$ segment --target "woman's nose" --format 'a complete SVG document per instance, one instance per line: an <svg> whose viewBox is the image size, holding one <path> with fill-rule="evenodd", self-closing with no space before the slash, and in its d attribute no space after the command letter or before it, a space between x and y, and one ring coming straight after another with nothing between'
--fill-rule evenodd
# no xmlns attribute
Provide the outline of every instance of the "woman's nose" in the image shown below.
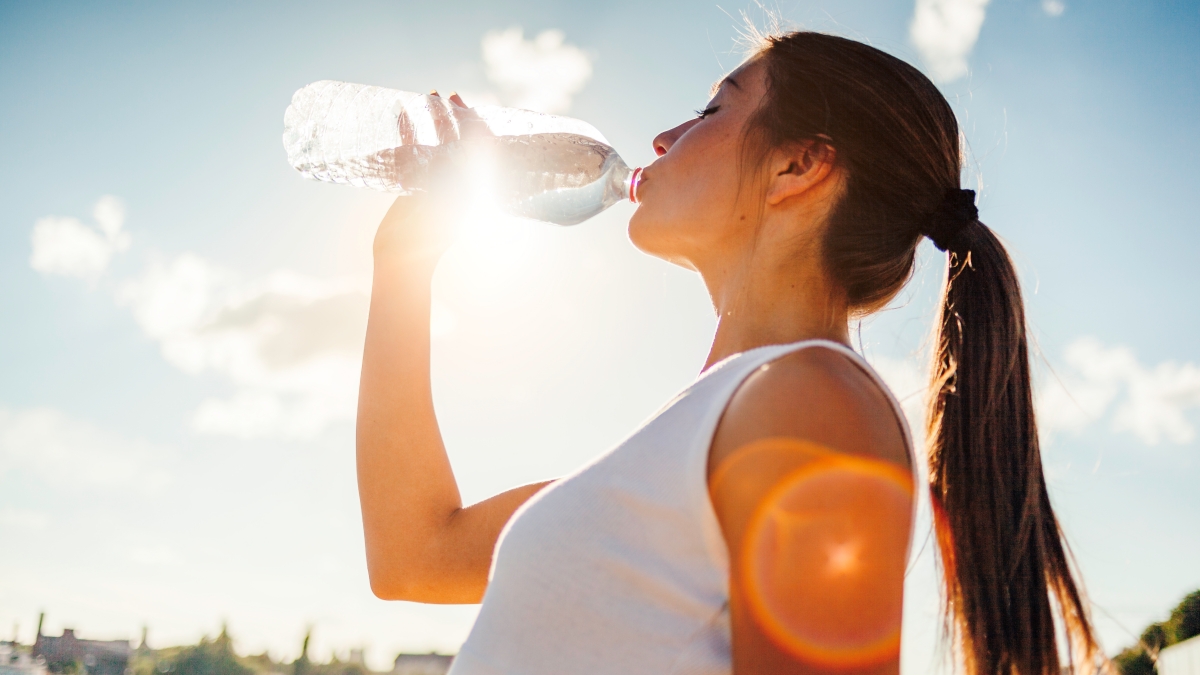
<svg viewBox="0 0 1200 675"><path fill-rule="evenodd" d="M693 119L676 127L660 133L653 139L652 144L657 156L664 156L678 139L694 122Z"/></svg>
<svg viewBox="0 0 1200 675"><path fill-rule="evenodd" d="M652 143L656 156L663 156L668 150L671 144L673 144L673 139L669 137L670 133L668 130L659 134L653 139Z"/></svg>

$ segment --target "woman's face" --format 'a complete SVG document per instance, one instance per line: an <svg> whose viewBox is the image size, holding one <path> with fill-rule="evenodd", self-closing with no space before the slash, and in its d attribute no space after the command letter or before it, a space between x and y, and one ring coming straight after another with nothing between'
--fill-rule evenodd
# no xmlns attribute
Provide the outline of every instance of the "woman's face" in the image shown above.
<svg viewBox="0 0 1200 675"><path fill-rule="evenodd" d="M735 70L721 82L710 102L698 116L660 134L652 141L658 158L643 171L637 193L640 205L629 222L630 239L642 251L686 267L697 269L709 258L717 257L752 234L754 220L759 212L759 194L748 186L752 170L741 171L743 138L747 121L757 109L766 91L765 70L760 59L751 59Z"/></svg>

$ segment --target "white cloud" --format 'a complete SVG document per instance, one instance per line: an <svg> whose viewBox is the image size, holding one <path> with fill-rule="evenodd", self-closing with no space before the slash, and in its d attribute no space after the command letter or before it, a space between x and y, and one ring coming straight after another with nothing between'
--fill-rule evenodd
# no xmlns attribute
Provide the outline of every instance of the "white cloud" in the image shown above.
<svg viewBox="0 0 1200 675"><path fill-rule="evenodd" d="M1045 433L1061 431L1078 432L1106 415L1111 415L1111 428L1115 431L1129 431L1148 445L1163 442L1186 443L1196 439L1196 428L1187 418L1187 410L1200 407L1200 368L1191 363L1164 362L1152 367L1143 366L1131 350L1125 346L1106 347L1095 338L1080 338L1066 349L1065 361L1069 369L1060 374L1063 379L1047 382L1039 393L1038 404L1041 417L1039 421Z"/></svg>
<svg viewBox="0 0 1200 675"><path fill-rule="evenodd" d="M170 474L155 465L156 458L161 458L163 452L144 443L122 438L86 422L74 419L55 409L39 408L15 410L0 408L0 476L11 471L31 474L48 485L59 487L123 487L153 494L170 482Z"/></svg>
<svg viewBox="0 0 1200 675"><path fill-rule="evenodd" d="M224 375L237 389L228 399L209 398L201 403L192 420L196 431L247 438L266 437L309 438L321 432L330 422L353 418L368 299L363 290L349 283L315 279L280 271L257 283L242 283L233 274L189 253L168 262L154 262L140 279L122 284L117 301L130 307L134 317L147 336L159 342L163 356L171 364L190 374L214 372Z"/></svg>
<svg viewBox="0 0 1200 675"><path fill-rule="evenodd" d="M1152 445L1163 442L1188 443L1197 437L1196 427L1188 419L1188 410L1200 408L1200 367L1192 363L1164 362L1152 367L1143 365L1129 348L1124 346L1106 347L1094 338L1086 337L1074 341L1066 350L1063 368L1053 377L1041 378L1035 388L1035 403L1039 429L1044 441L1052 442L1055 435L1062 433L1078 434L1093 424L1106 421L1112 431L1133 433L1142 443ZM896 359L874 356L869 360L901 403L916 441L920 444L923 431L928 379L927 365L915 359Z"/></svg>
<svg viewBox="0 0 1200 675"><path fill-rule="evenodd" d="M93 208L93 216L99 228L111 242L124 237L121 248L126 248L129 244L128 234L121 231L126 215L125 206L119 198L110 195L106 195L101 197Z"/></svg>
<svg viewBox="0 0 1200 675"><path fill-rule="evenodd" d="M364 289L348 282L315 279L285 271L275 272L261 281L246 283L230 272L192 254L183 254L170 261L153 261L140 278L117 283L116 302L129 307L145 335L159 343L164 359L187 374L214 372L225 376L236 388L230 398L209 398L200 404L191 421L198 432L248 438L266 437L309 438L323 431L331 422L354 418L368 299ZM122 230L125 206L115 197L104 197L94 207L95 228L70 218L45 217L34 226L31 266L45 274L60 274L94 280L105 271L113 254L130 246L130 235ZM440 307L433 331L439 335L453 329L453 314Z"/></svg>
<svg viewBox="0 0 1200 675"><path fill-rule="evenodd" d="M1042 5L1041 5L1044 12L1051 17L1057 17L1062 15L1066 9L1065 3L1060 0L1043 0Z"/></svg>
<svg viewBox="0 0 1200 675"><path fill-rule="evenodd" d="M910 27L910 37L928 66L934 80L942 82L952 81L968 73L967 57L978 39L985 17L985 10L988 0L916 0L914 14Z"/></svg>
<svg viewBox="0 0 1200 675"><path fill-rule="evenodd" d="M532 40L526 40L520 27L490 31L482 38L481 47L487 78L499 88L506 105L549 113L560 113L569 110L572 96L580 91L592 75L592 58L580 48L566 43L564 33L558 30L545 30Z"/></svg>
<svg viewBox="0 0 1200 675"><path fill-rule="evenodd" d="M93 216L97 224L96 228L88 227L75 218L50 216L37 220L31 234L32 250L30 260L31 267L41 273L76 277L86 279L95 279L105 271L114 253L124 250L129 246L130 238L127 232L122 231L125 215L124 206L118 198L104 195L93 208Z"/></svg>

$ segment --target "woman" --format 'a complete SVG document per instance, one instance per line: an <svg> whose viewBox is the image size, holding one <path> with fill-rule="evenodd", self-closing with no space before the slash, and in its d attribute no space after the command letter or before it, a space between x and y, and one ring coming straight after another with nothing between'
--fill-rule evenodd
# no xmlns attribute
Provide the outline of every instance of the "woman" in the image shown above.
<svg viewBox="0 0 1200 675"><path fill-rule="evenodd" d="M436 224L448 208L429 198L399 198L380 226L358 420L358 467L371 587L382 598L441 603L483 603L478 619L453 668L455 675L598 673L897 673L904 568L911 536L913 449L898 405L870 367L848 347L848 322L885 306L909 279L922 235L947 253L947 274L936 343L928 428L929 477L944 576L947 624L967 673L1037 675L1060 673L1056 620L1070 640L1063 647L1084 667L1100 658L1043 480L1032 404L1023 307L1015 273L1001 243L978 218L971 191L960 189L959 129L947 103L930 81L906 63L861 43L798 31L766 39L758 51L721 82L707 108L653 140L658 159L645 169L628 234L639 249L700 273L720 319L701 377L621 445L566 479L518 488L463 508L433 411L429 377L429 282L444 244Z"/></svg>

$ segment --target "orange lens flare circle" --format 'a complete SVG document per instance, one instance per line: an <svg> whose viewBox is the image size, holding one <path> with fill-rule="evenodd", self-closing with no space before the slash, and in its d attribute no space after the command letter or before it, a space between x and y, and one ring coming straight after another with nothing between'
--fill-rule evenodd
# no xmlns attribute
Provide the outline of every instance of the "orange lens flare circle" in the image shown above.
<svg viewBox="0 0 1200 675"><path fill-rule="evenodd" d="M852 668L881 663L899 655L904 572L913 489L911 475L892 464L854 457L827 455L783 479L759 505L747 530L742 553L741 580L748 607L765 634L782 649L807 662L835 668Z"/></svg>

